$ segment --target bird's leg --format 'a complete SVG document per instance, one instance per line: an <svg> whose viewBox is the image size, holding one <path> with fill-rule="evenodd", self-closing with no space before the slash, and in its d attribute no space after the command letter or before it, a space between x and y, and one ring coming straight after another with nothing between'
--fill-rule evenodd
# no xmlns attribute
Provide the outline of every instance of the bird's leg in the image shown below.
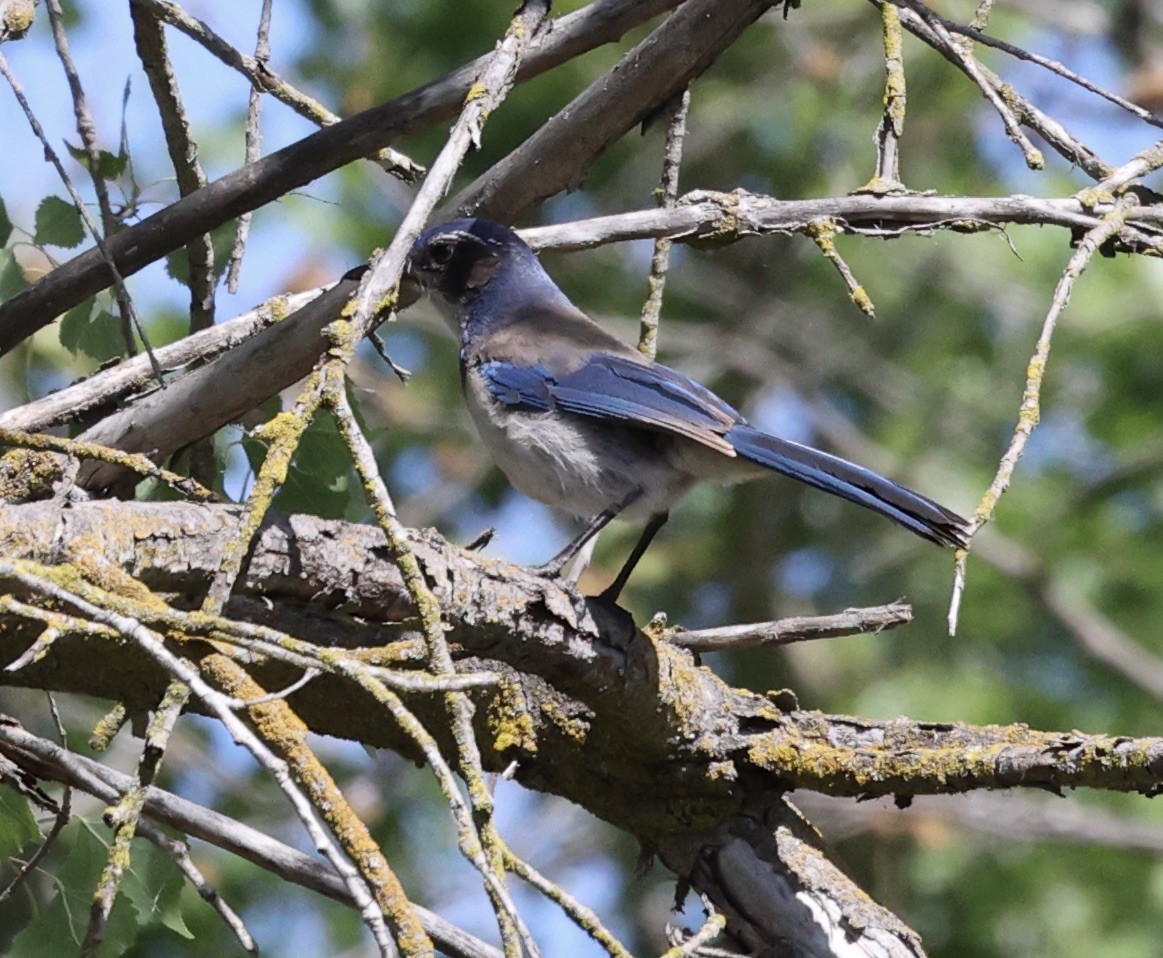
<svg viewBox="0 0 1163 958"><path fill-rule="evenodd" d="M613 582L599 595L600 599L611 604L615 604L635 567L644 554L658 532L667 521L669 517L668 511L652 515L642 534L622 568Z"/></svg>
<svg viewBox="0 0 1163 958"><path fill-rule="evenodd" d="M595 536L610 522L642 495L643 489L636 488L622 500L593 517L579 535L569 542L555 557L545 564L529 569L533 573L546 578L557 578L567 563Z"/></svg>

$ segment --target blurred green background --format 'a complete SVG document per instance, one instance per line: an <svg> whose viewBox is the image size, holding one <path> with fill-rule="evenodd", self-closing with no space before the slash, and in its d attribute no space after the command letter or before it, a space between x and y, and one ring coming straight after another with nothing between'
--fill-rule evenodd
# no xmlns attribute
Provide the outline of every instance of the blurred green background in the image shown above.
<svg viewBox="0 0 1163 958"><path fill-rule="evenodd" d="M1159 734L1163 680L1163 333L1158 262L1122 257L1094 261L1058 326L1043 394L1043 420L992 523L975 544L957 637L946 635L952 558L865 511L784 480L696 492L676 511L624 594L640 621L659 610L688 627L827 612L906 597L917 622L891 633L707 658L728 681L754 689L793 687L805 707L884 718L1001 723L1135 735ZM1014 425L1029 356L1071 246L1062 229L1017 226L1002 232L839 240L839 248L877 307L874 320L856 310L832 267L806 237L762 237L717 249L675 248L660 333L660 359L710 385L759 425L873 466L968 515L987 486ZM804 804L857 882L919 930L933 958L1039 955L1138 958L1163 954L1163 811L1142 798L1079 792L1062 798L1018 793L919 803L909 811L806 797ZM796 199L848 193L871 178L884 75L879 16L871 3L814 0L785 18L770 12L694 86L680 189L744 189ZM369 349L353 371L354 392L404 520L463 542L496 525L491 553L522 562L544 561L569 535L547 510L512 491L479 444L459 396L454 348L433 311L421 304L384 331L390 352L416 375L404 387ZM344 115L400 94L491 48L512 13L506 4L286 0L275 7L272 67ZM218 317L228 319L274 293L326 283L388 242L412 192L366 162L350 166L257 213L239 294L218 296ZM901 175L908 186L944 194L1069 196L1089 181L1047 150L1047 171L1033 175L976 89L933 51L906 40L908 104ZM660 868L635 876L635 843L565 802L498 783L502 832L540 868L595 908L637 954L661 951L674 880ZM448 813L429 775L391 757L326 740L317 743L419 902L491 939L487 901L457 853ZM1143 3L998 4L990 29L1120 92L1148 90L1163 30ZM133 55L125 8L89 0L72 6L72 39L107 148L117 153L123 84L133 79L126 124L133 165L116 182L145 214L176 195L147 88ZM356 913L284 885L229 857L200 847L198 858L271 955L367 953ZM0 199L15 228L0 256L0 297L72 254L43 197L63 196L8 92L0 90ZM29 890L0 905L0 939L14 955L66 954L101 863L99 808L81 803L91 823L72 825ZM277 790L213 725L188 718L166 763L166 785L304 846ZM119 904L112 954L175 956L235 953L226 931L164 862L142 847L135 861L145 891ZM11 407L92 369L120 348L104 298L65 327L51 327L0 363L0 396ZM982 59L1116 167L1157 138L1157 130L1034 67L981 50ZM625 338L635 339L651 248L645 241L543 259L577 304ZM631 133L596 164L579 191L550 200L520 227L648 207L660 172L663 131ZM206 168L215 177L241 163L247 86L189 42L169 34ZM523 140L645 33L641 31L514 90L457 182L466 183ZM358 519L369 516L330 421L312 427L277 508ZM27 40L3 48L55 143L77 138L44 16ZM131 281L156 343L181 336L188 293L158 264ZM548 956L600 953L547 903L522 892L518 900ZM258 5L187 4L241 49L252 47ZM219 436L223 491L244 495L255 446L234 429ZM583 587L598 590L612 578L639 530L618 525L604 535ZM306 134L310 127L271 100L263 114L266 152ZM2 690L0 709L48 733L43 696ZM102 706L71 700L62 705L78 748ZM436 154L446 132L440 128L397 145L423 164ZM975 3L941 3L941 13L966 21ZM126 735L112 757L128 768L137 747Z"/></svg>

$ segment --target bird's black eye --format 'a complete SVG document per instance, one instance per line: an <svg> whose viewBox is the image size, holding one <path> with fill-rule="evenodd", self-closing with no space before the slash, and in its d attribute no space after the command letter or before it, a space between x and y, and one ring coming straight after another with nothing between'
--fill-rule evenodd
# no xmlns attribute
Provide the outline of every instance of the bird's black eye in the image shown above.
<svg viewBox="0 0 1163 958"><path fill-rule="evenodd" d="M430 256L433 263L437 266L442 267L447 266L453 257L454 249L453 245L447 242L434 244L430 249Z"/></svg>

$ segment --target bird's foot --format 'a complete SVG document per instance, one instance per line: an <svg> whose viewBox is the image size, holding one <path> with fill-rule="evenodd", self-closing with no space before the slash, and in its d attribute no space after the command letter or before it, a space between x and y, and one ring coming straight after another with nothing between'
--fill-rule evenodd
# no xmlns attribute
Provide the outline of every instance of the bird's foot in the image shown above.
<svg viewBox="0 0 1163 958"><path fill-rule="evenodd" d="M563 560L559 557L548 562L538 566L531 566L526 568L528 572L538 577L553 580L560 579L569 559Z"/></svg>
<svg viewBox="0 0 1163 958"><path fill-rule="evenodd" d="M608 596L612 590L608 589L599 595L585 598L586 603L605 641L612 646L623 649L627 648L638 631L632 615L629 611L617 604L617 595Z"/></svg>

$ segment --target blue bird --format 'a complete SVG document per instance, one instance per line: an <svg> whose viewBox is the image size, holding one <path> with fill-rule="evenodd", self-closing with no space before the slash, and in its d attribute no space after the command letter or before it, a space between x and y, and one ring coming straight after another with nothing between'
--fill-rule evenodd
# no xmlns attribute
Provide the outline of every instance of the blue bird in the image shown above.
<svg viewBox="0 0 1163 958"><path fill-rule="evenodd" d="M614 517L646 522L644 532L603 599L616 600L634 568L676 504L698 481L732 483L776 472L871 509L937 545L966 546L967 521L932 500L863 467L824 452L756 430L738 412L706 388L673 369L651 361L598 326L570 302L546 272L529 246L507 227L485 219L462 218L429 228L413 245L403 279L430 294L458 336L461 384L473 422L495 461L516 488L537 501L589 520L583 531L538 572L556 577Z"/></svg>

